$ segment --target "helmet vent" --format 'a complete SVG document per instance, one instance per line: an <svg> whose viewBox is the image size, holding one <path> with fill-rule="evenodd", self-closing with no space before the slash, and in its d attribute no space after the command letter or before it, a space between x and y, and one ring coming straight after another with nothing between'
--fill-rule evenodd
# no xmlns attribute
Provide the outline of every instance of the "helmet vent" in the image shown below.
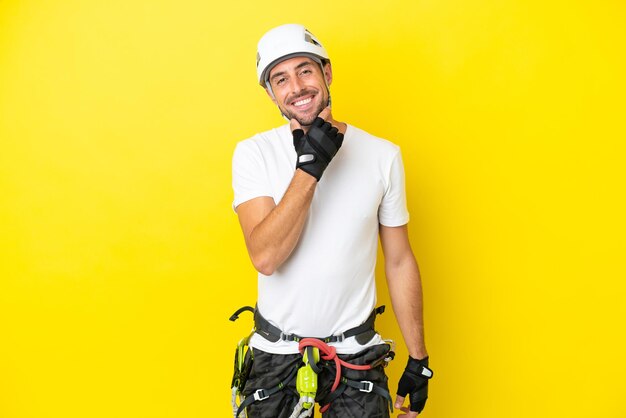
<svg viewBox="0 0 626 418"><path fill-rule="evenodd" d="M312 34L307 30L306 29L305 36L305 41L321 47L321 44L315 40Z"/></svg>

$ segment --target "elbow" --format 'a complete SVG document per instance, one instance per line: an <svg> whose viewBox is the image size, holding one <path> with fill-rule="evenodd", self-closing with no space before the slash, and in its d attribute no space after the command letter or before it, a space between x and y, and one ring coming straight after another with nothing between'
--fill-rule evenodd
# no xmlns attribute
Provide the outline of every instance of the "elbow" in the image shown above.
<svg viewBox="0 0 626 418"><path fill-rule="evenodd" d="M251 260L254 267L258 272L264 275L268 276L272 275L275 271L277 267L276 263L273 262L270 257L264 256L266 257L260 256L251 256Z"/></svg>
<svg viewBox="0 0 626 418"><path fill-rule="evenodd" d="M255 265L255 269L260 273L266 276L270 276L275 272L275 268L274 268L270 266L259 265Z"/></svg>
<svg viewBox="0 0 626 418"><path fill-rule="evenodd" d="M260 273L266 276L272 275L279 267L282 261L278 250L270 245L258 245L260 244L253 245L249 242L247 242L247 246L249 257L255 269Z"/></svg>

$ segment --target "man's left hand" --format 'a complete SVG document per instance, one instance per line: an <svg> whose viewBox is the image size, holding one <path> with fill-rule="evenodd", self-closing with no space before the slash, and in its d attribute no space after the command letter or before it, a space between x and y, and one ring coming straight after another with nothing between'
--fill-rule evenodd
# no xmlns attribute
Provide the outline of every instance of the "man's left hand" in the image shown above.
<svg viewBox="0 0 626 418"><path fill-rule="evenodd" d="M400 411L405 412L400 414L396 417L398 418L414 418L418 416L418 412L412 411L409 410L409 407L402 406L400 407L397 406L398 402L398 400L396 400L396 408L402 410ZM397 399L402 398L400 399L404 400L404 397L397 397Z"/></svg>
<svg viewBox="0 0 626 418"><path fill-rule="evenodd" d="M396 400L394 407L401 410L406 413L398 416L400 417L413 418L423 411L428 395L428 382L433 375L432 370L428 368L428 357L419 360L409 357L408 363L402 376L399 382ZM409 395L410 409L402 406L407 395Z"/></svg>

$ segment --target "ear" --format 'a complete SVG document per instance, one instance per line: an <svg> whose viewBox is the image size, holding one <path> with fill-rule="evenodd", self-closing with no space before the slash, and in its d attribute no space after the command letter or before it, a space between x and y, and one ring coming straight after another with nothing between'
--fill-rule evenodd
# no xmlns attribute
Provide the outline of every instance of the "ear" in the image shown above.
<svg viewBox="0 0 626 418"><path fill-rule="evenodd" d="M324 65L324 77L325 77L328 84L330 86L332 82L332 69L331 64L332 63L328 62Z"/></svg>

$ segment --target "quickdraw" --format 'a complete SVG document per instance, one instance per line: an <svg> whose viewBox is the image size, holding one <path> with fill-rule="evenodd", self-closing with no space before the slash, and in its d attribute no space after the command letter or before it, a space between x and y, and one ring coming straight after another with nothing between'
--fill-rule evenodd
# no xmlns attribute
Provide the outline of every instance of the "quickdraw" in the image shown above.
<svg viewBox="0 0 626 418"><path fill-rule="evenodd" d="M240 405L237 404L237 397L242 404L244 400L242 392L251 369L253 352L248 350L249 341L255 331L253 328L250 334L240 340L237 345L234 360L234 372L231 384L231 401L234 417L237 418L240 414ZM244 306L235 312L229 319L231 321L236 321L241 313L247 311L254 312L253 308L249 306Z"/></svg>

